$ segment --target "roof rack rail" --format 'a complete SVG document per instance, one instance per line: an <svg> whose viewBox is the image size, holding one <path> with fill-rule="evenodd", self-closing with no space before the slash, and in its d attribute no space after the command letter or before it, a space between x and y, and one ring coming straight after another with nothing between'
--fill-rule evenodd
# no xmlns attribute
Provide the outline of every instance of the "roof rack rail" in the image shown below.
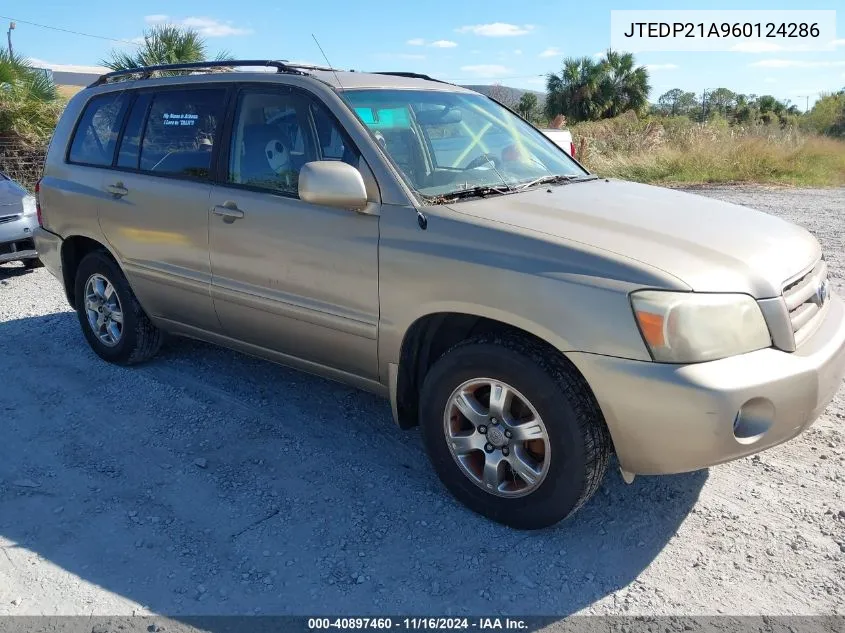
<svg viewBox="0 0 845 633"><path fill-rule="evenodd" d="M142 79L150 78L154 72L188 71L198 71L216 68L250 67L267 67L276 68L276 73L289 73L303 75L308 74L298 69L306 67L289 64L284 60L212 60L214 61L190 62L158 65L119 70L104 74L87 87L93 87L107 83L113 80L136 75L140 75Z"/></svg>
<svg viewBox="0 0 845 633"><path fill-rule="evenodd" d="M397 71L382 71L371 73L375 74L393 76L417 79L421 79L441 83L453 85L451 83L443 80L437 79L425 74L411 72Z"/></svg>

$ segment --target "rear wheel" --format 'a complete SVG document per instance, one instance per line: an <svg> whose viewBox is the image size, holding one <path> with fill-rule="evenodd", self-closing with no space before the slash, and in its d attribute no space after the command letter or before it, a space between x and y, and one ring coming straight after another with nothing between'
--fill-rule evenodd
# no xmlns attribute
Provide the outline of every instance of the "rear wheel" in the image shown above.
<svg viewBox="0 0 845 633"><path fill-rule="evenodd" d="M484 516L516 528L531 529L547 527L571 515L597 491L606 470L612 445L601 413L584 379L564 358L532 341L511 336L477 338L459 344L439 359L425 378L421 396L420 417L427 451L442 482L465 505Z"/></svg>
<svg viewBox="0 0 845 633"><path fill-rule="evenodd" d="M163 340L163 333L154 326L141 307L121 270L110 256L103 251L95 251L85 256L78 267L75 283L75 296L78 319L88 343L97 354L106 361L126 365L144 361L155 355Z"/></svg>

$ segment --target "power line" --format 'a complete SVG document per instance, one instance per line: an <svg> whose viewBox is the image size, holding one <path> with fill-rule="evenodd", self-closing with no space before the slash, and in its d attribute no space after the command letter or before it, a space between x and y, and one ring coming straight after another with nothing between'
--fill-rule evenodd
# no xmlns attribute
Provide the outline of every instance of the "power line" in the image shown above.
<svg viewBox="0 0 845 633"><path fill-rule="evenodd" d="M33 26L67 33L77 35L120 43L138 46L139 42L134 42L127 40L120 39L80 32L53 26L41 24L15 18L4 16L0 16L0 19L13 21Z"/></svg>

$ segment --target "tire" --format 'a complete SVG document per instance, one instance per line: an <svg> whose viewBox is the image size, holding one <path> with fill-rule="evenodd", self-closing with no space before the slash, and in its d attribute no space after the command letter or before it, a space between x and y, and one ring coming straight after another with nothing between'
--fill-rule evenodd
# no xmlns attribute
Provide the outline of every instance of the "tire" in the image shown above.
<svg viewBox="0 0 845 633"><path fill-rule="evenodd" d="M23 264L26 269L31 270L44 267L44 265L39 258L32 258L23 260Z"/></svg>
<svg viewBox="0 0 845 633"><path fill-rule="evenodd" d="M519 529L539 529L553 525L574 513L596 492L606 472L612 445L602 414L585 380L565 358L539 344L517 336L500 335L477 337L458 344L437 360L425 378L420 397L420 421L426 449L439 478L455 497L472 510L497 522ZM513 457L525 454L531 442L521 443L512 438L505 447L487 451L494 441L502 441L500 433L494 440L490 427L480 438L487 446L481 451L475 448L461 457L453 455L449 434L454 435L455 413L451 398L456 389L483 378L513 389L514 396L528 400L528 407L517 406L529 418L534 417L528 408L532 407L545 429L543 460L545 474L535 478L533 471L527 471L536 481L532 485L521 479L510 466ZM478 460L503 459L506 454L511 456L503 471L500 466L495 472L504 472L502 491L478 480ZM511 430L514 439L523 427L503 425L496 428ZM474 444L479 425L469 425L469 437ZM470 418L460 415L457 424L465 424ZM470 465L466 469L458 463L462 460ZM475 402L482 404L483 394ZM516 418L506 413L512 423ZM479 418L490 415L490 409ZM473 396L484 391L482 386Z"/></svg>
<svg viewBox="0 0 845 633"><path fill-rule="evenodd" d="M115 364L129 365L146 361L155 355L163 343L164 333L154 326L139 304L128 282L116 262L104 251L94 251L83 258L77 270L75 282L75 298L77 315L85 337L94 352L102 359ZM108 282L114 290L122 316L122 324L119 337L115 338L112 344L108 344L102 340L92 326L86 306L86 284L95 276Z"/></svg>

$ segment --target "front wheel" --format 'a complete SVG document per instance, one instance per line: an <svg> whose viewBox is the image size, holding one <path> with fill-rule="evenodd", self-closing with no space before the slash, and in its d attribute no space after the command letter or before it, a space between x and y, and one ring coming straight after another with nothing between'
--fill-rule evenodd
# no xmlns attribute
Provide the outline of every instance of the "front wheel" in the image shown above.
<svg viewBox="0 0 845 633"><path fill-rule="evenodd" d="M537 529L552 525L572 514L595 493L604 476L612 446L600 409L584 379L564 358L534 342L515 336L487 336L466 341L452 348L434 364L425 379L420 399L420 418L427 451L442 482L465 506L493 520L520 529Z"/></svg>
<svg viewBox="0 0 845 633"><path fill-rule="evenodd" d="M85 256L77 269L75 284L75 299L78 318L84 334L91 348L103 359L109 362L127 365L144 361L154 356L163 342L163 333L155 327L141 307L122 272L114 260L105 251L95 251Z"/></svg>

